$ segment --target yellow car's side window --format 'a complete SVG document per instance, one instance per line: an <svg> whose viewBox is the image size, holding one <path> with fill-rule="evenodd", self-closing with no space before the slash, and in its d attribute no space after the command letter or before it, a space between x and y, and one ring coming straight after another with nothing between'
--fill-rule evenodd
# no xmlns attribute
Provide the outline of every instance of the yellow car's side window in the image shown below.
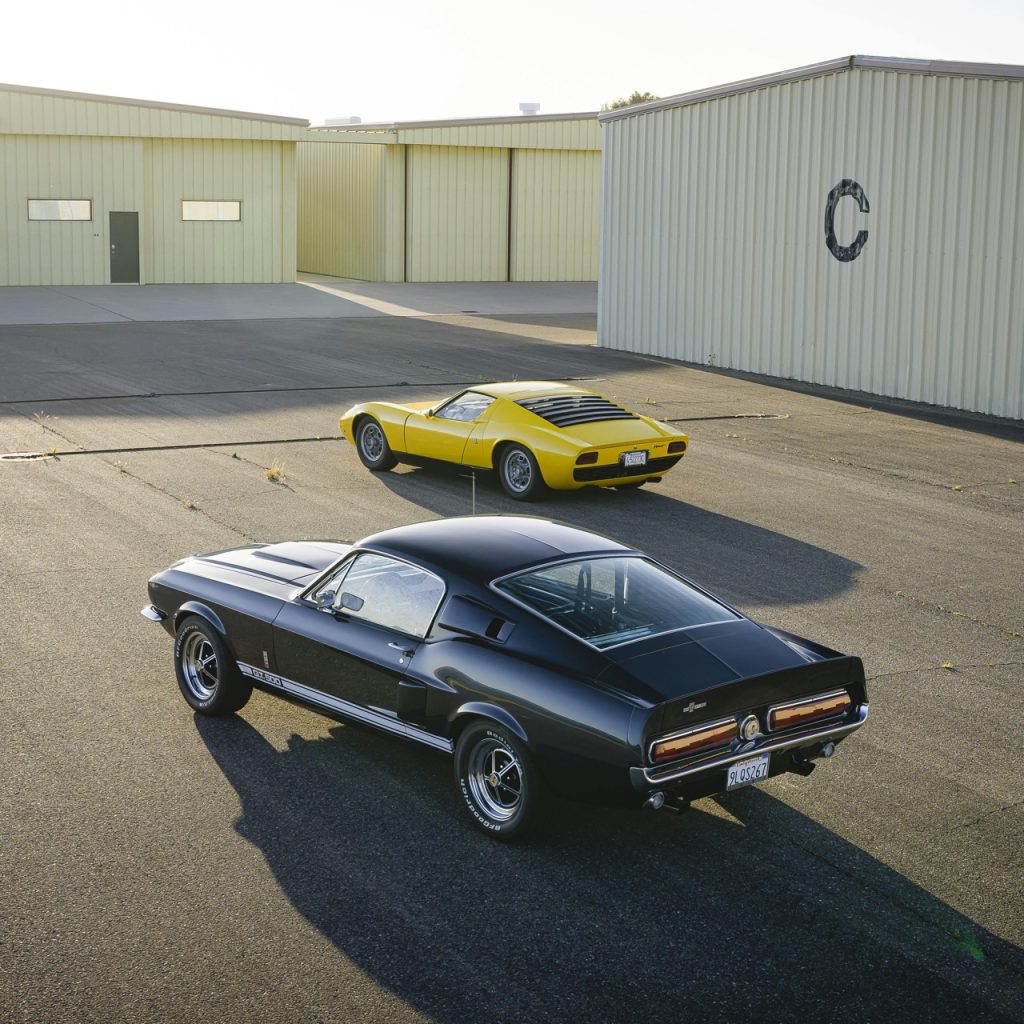
<svg viewBox="0 0 1024 1024"><path fill-rule="evenodd" d="M453 399L440 408L434 414L436 418L465 422L470 422L479 418L490 406L494 401L494 397L475 392L467 392Z"/></svg>

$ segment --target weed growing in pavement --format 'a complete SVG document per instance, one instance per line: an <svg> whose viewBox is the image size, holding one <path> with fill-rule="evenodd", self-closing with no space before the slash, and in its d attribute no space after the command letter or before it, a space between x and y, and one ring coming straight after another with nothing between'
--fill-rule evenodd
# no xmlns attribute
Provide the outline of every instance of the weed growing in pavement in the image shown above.
<svg viewBox="0 0 1024 1024"><path fill-rule="evenodd" d="M183 504L186 509L195 511L200 509L199 505L194 499L189 498L183 500Z"/></svg>
<svg viewBox="0 0 1024 1024"><path fill-rule="evenodd" d="M264 470L264 475L269 482L276 483L282 483L285 477L284 470L284 463L279 460L275 460L271 465Z"/></svg>
<svg viewBox="0 0 1024 1024"><path fill-rule="evenodd" d="M45 427L50 417L40 409L32 415L34 420L40 427Z"/></svg>

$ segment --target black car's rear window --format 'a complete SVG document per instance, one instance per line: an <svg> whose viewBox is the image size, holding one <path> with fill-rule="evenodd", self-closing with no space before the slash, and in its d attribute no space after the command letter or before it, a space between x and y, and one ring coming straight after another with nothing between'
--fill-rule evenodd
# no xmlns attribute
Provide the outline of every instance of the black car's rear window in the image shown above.
<svg viewBox="0 0 1024 1024"><path fill-rule="evenodd" d="M505 579L496 584L497 588L573 634L602 649L680 629L739 618L734 612L657 565L639 556L582 559L547 566Z"/></svg>

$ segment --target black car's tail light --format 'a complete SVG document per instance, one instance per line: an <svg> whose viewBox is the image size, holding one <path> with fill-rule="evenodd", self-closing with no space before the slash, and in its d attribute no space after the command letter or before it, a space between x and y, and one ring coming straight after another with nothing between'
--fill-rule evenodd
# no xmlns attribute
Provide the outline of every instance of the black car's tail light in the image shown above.
<svg viewBox="0 0 1024 1024"><path fill-rule="evenodd" d="M738 726L735 719L728 719L669 736L653 742L650 749L651 762L657 764L684 756L728 745L738 736Z"/></svg>
<svg viewBox="0 0 1024 1024"><path fill-rule="evenodd" d="M577 457L576 462L577 465L587 465L596 463L598 459L598 452L593 451L591 452L585 452Z"/></svg>
<svg viewBox="0 0 1024 1024"><path fill-rule="evenodd" d="M687 441L676 441L670 443L668 447L668 454L681 454L685 452L687 448Z"/></svg>
<svg viewBox="0 0 1024 1024"><path fill-rule="evenodd" d="M772 707L768 713L768 728L772 731L802 725L817 720L846 714L852 706L852 699L846 690Z"/></svg>

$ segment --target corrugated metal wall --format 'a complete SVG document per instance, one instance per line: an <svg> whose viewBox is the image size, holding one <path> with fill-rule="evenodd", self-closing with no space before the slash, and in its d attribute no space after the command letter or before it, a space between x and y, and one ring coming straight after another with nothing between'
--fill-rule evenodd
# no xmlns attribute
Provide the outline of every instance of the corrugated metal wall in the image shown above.
<svg viewBox="0 0 1024 1024"><path fill-rule="evenodd" d="M507 150L471 147L411 146L407 150L408 160L406 250L406 279L411 282L444 281L503 281L507 279L509 154Z"/></svg>
<svg viewBox="0 0 1024 1024"><path fill-rule="evenodd" d="M35 91L0 87L0 131L13 134L52 135L84 135L118 137L226 138L262 140L296 140L304 135L304 124L286 119L265 118L259 115L240 117L227 112L204 111L199 108L163 107L139 101L119 101L73 94L60 95L49 91Z"/></svg>
<svg viewBox="0 0 1024 1024"><path fill-rule="evenodd" d="M387 147L382 145L350 145L309 143L299 146L297 169L298 195L298 265L303 271L345 278L380 280L384 277L386 244L385 203Z"/></svg>
<svg viewBox="0 0 1024 1024"><path fill-rule="evenodd" d="M146 191L143 237L143 280L147 283L225 283L294 281L296 221L295 148L294 144L239 141L196 141L147 139L144 150ZM234 222L181 220L181 199L241 200L241 221Z"/></svg>
<svg viewBox="0 0 1024 1024"><path fill-rule="evenodd" d="M0 135L0 214L4 228L0 244L0 285L62 285L110 283L109 211L134 211L140 213L140 283L282 282L295 280L295 144L284 143ZM92 199L92 221L28 221L28 198ZM182 221L182 199L242 201L240 222Z"/></svg>
<svg viewBox="0 0 1024 1024"><path fill-rule="evenodd" d="M597 278L600 174L600 152L553 150L521 150L513 150L512 177L512 235L510 279L514 281L593 281Z"/></svg>
<svg viewBox="0 0 1024 1024"><path fill-rule="evenodd" d="M422 126L398 127L397 140L401 144L500 148L588 150L600 151L602 130L594 116L585 119L540 121L524 118L511 122L488 124Z"/></svg>
<svg viewBox="0 0 1024 1024"><path fill-rule="evenodd" d="M610 120L605 125L598 341L607 346L1024 419L1024 82L855 68L706 101ZM848 246L862 229L869 233L859 257L840 263L826 247L824 223L827 194L845 178L861 184L871 210L861 214L853 197L841 198L835 212L836 237Z"/></svg>
<svg viewBox="0 0 1024 1024"><path fill-rule="evenodd" d="M599 130L595 118L581 120L397 127L393 130L314 129L299 146L299 270L379 281L594 281L597 275L600 174ZM458 145L439 144L441 139L461 140Z"/></svg>
<svg viewBox="0 0 1024 1024"><path fill-rule="evenodd" d="M88 285L109 283L108 213L112 210L141 210L143 191L143 145L141 140L0 135L0 285ZM92 221L28 221L28 198L92 199Z"/></svg>
<svg viewBox="0 0 1024 1024"><path fill-rule="evenodd" d="M110 283L110 211L139 212L140 283L245 282L295 281L296 218L295 140L304 134L304 122L194 108L162 107L144 102L0 86L0 285L54 285ZM27 203L28 199L91 199L92 221L28 221ZM187 200L240 200L242 214L239 222L182 221L181 202Z"/></svg>

